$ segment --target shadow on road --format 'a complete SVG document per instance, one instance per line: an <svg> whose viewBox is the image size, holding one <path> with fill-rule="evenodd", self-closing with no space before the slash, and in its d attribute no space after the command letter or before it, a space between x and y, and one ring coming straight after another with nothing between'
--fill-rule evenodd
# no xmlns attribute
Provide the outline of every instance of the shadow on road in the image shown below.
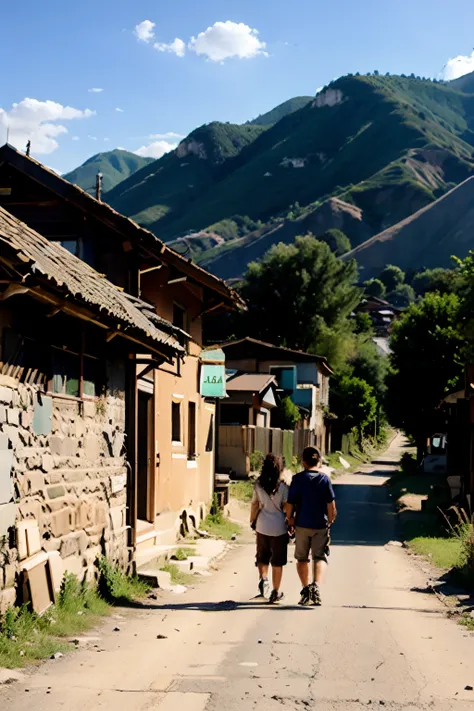
<svg viewBox="0 0 474 711"><path fill-rule="evenodd" d="M353 545L382 546L393 540L398 540L399 529L397 517L394 506L387 487L378 485L356 484L339 484L335 483L335 492L338 510L338 518L331 531L331 545Z"/></svg>

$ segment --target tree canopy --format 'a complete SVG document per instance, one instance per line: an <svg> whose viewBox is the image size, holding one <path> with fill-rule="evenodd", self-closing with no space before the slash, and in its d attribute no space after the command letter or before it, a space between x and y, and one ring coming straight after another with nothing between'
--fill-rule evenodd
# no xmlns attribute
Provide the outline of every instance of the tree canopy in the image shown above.
<svg viewBox="0 0 474 711"><path fill-rule="evenodd" d="M354 428L361 430L368 426L374 420L377 409L377 402L374 396L372 387L363 379L346 375L333 382L331 394L331 405L338 417L338 422L343 433L348 433Z"/></svg>
<svg viewBox="0 0 474 711"><path fill-rule="evenodd" d="M385 286L388 292L394 291L398 285L403 284L405 280L405 275L403 271L397 266L393 265L387 265L381 273L379 277L382 282Z"/></svg>
<svg viewBox="0 0 474 711"><path fill-rule="evenodd" d="M441 293L447 293L456 292L460 287L460 274L457 270L451 269L440 268L427 269L415 274L411 283L417 295L423 296L428 292L438 291Z"/></svg>
<svg viewBox="0 0 474 711"><path fill-rule="evenodd" d="M396 288L387 295L387 300L393 305L400 308L404 308L408 306L415 301L416 295L413 287L407 284L401 283L403 284L398 284Z"/></svg>
<svg viewBox="0 0 474 711"><path fill-rule="evenodd" d="M367 295L379 298L384 298L386 294L386 288L384 283L379 279L370 279L364 283L364 289Z"/></svg>
<svg viewBox="0 0 474 711"><path fill-rule="evenodd" d="M394 323L390 343L392 351L391 362L395 372L389 376L388 413L393 424L402 428L421 444L432 432L436 418L437 407L445 394L458 385L462 374L462 351L464 340L458 329L462 303L456 294L446 294L428 293L423 299L409 307L398 322Z"/></svg>
<svg viewBox="0 0 474 711"><path fill-rule="evenodd" d="M297 237L294 244L286 245L281 243L271 248L260 262L249 264L241 291L248 304L248 311L243 315L241 324L246 335L252 335L270 342L312 352L324 346L332 332L352 331L347 318L361 299L361 291L357 287L357 267L355 262L343 263L331 251L328 245L310 236Z"/></svg>
<svg viewBox="0 0 474 711"><path fill-rule="evenodd" d="M331 229L318 238L321 241L325 242L336 255L340 256L351 250L351 244L349 239L342 230L335 229Z"/></svg>

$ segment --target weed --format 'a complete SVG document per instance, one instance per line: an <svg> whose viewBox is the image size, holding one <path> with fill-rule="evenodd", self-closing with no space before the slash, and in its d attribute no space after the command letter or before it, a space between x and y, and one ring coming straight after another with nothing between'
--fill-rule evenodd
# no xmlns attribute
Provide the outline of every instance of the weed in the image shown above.
<svg viewBox="0 0 474 711"><path fill-rule="evenodd" d="M104 557L98 560L97 564L99 571L99 591L102 597L108 602L113 604L122 603L129 603L137 599L145 597L150 590L149 586L141 581L136 577L130 577L125 574Z"/></svg>
<svg viewBox="0 0 474 711"><path fill-rule="evenodd" d="M196 550L191 548L177 548L171 557L172 560L183 561L187 560L188 558L196 555Z"/></svg>
<svg viewBox="0 0 474 711"><path fill-rule="evenodd" d="M460 624L464 626L468 629L472 631L474 631L474 619L471 615L470 613L466 613L461 617L460 622Z"/></svg>
<svg viewBox="0 0 474 711"><path fill-rule="evenodd" d="M262 467L264 460L264 455L260 450L256 450L251 453L249 458L250 468L252 472L260 471Z"/></svg>
<svg viewBox="0 0 474 711"><path fill-rule="evenodd" d="M232 483L230 491L231 496L238 500L246 503L250 503L252 499L253 495L255 482L251 479L248 480L238 481Z"/></svg>
<svg viewBox="0 0 474 711"><path fill-rule="evenodd" d="M217 517L210 514L206 518L201 524L201 528L216 538L220 538L226 540L231 540L235 536L241 535L242 529L238 524L232 522L221 515Z"/></svg>
<svg viewBox="0 0 474 711"><path fill-rule="evenodd" d="M160 569L164 572L168 572L171 576L171 580L172 584L177 585L189 585L194 582L194 578L191 574L181 571L179 567L175 564L171 563L167 563Z"/></svg>

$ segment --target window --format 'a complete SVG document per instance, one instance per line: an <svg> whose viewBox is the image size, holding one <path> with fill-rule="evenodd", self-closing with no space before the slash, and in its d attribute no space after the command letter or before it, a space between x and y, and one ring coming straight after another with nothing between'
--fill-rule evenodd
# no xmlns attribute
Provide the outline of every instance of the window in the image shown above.
<svg viewBox="0 0 474 711"><path fill-rule="evenodd" d="M173 325L182 330L186 332L186 312L184 308L174 302L173 307Z"/></svg>
<svg viewBox="0 0 474 711"><path fill-rule="evenodd" d="M181 403L172 401L172 441L177 443L181 443Z"/></svg>
<svg viewBox="0 0 474 711"><path fill-rule="evenodd" d="M80 356L64 351L53 349L52 358L52 371L53 373L51 389L53 393L69 395L75 397L80 397Z"/></svg>
<svg viewBox="0 0 474 711"><path fill-rule="evenodd" d="M209 426L208 434L207 438L205 451L208 452L212 452L214 447L214 415L211 415Z"/></svg>
<svg viewBox="0 0 474 711"><path fill-rule="evenodd" d="M195 459L197 454L196 449L196 404L193 402L189 402L188 407L188 459Z"/></svg>
<svg viewBox="0 0 474 711"><path fill-rule="evenodd" d="M75 256L79 256L79 241L76 239L71 239L67 240L62 240L60 243L66 250Z"/></svg>

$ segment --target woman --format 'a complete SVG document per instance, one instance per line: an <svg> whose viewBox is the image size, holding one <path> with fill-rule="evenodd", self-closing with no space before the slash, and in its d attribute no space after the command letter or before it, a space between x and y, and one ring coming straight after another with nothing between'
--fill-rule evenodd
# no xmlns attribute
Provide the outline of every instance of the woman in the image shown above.
<svg viewBox="0 0 474 711"><path fill-rule="evenodd" d="M288 486L281 481L282 465L282 459L272 454L268 454L264 461L259 479L257 480L251 505L251 511L250 522L257 534L257 566L260 574L259 591L261 596L268 597L269 588L268 571L271 562L272 568L272 579L273 589L269 598L271 604L281 601L284 595L280 591L283 569L287 562L288 536L284 507L287 501L288 493Z"/></svg>

